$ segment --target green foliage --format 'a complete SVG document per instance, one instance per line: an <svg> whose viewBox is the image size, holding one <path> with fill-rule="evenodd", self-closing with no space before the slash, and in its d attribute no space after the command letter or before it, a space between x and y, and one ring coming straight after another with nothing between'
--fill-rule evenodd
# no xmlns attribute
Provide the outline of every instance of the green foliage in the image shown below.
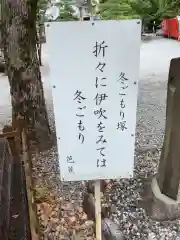
<svg viewBox="0 0 180 240"><path fill-rule="evenodd" d="M38 0L38 4L37 7L38 5L38 10L46 11L47 8L50 2L49 0Z"/></svg>
<svg viewBox="0 0 180 240"><path fill-rule="evenodd" d="M113 19L136 18L141 17L142 19L146 19L147 21L151 21L155 20L159 21L165 18L170 18L176 16L180 13L180 0L100 0L100 2L98 6L98 11L99 13L103 19Z"/></svg>
<svg viewBox="0 0 180 240"><path fill-rule="evenodd" d="M58 5L60 9L60 15L56 21L68 21L77 20L79 19L75 16L74 15L75 12L73 8L70 3L70 1L61 1Z"/></svg>
<svg viewBox="0 0 180 240"><path fill-rule="evenodd" d="M42 23L46 21L45 13L50 3L50 0L38 0L37 9L37 19L39 23Z"/></svg>
<svg viewBox="0 0 180 240"><path fill-rule="evenodd" d="M101 0L98 6L98 11L99 13L103 19L116 19L133 18L138 18L138 14L136 14L132 8L130 3L129 0Z"/></svg>
<svg viewBox="0 0 180 240"><path fill-rule="evenodd" d="M179 5L178 1L172 0L131 0L131 5L135 12L140 15L143 19L156 20L161 20L165 18L170 18L178 15L179 11Z"/></svg>

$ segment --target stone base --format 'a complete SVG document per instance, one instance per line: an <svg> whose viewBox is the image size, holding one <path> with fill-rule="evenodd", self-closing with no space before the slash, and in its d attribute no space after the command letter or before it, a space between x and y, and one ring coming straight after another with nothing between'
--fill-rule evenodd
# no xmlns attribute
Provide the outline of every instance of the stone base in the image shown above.
<svg viewBox="0 0 180 240"><path fill-rule="evenodd" d="M161 193L156 178L153 178L151 184L151 188L152 198L150 214L153 219L159 221L174 220L178 218L180 218L180 202L174 200Z"/></svg>

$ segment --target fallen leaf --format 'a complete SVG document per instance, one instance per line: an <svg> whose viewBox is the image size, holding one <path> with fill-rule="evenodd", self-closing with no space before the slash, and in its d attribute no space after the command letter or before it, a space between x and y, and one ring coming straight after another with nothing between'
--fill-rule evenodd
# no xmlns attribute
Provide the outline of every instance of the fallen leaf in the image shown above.
<svg viewBox="0 0 180 240"><path fill-rule="evenodd" d="M83 213L81 217L82 220L87 220L87 214L85 213Z"/></svg>
<svg viewBox="0 0 180 240"><path fill-rule="evenodd" d="M60 221L60 223L65 224L65 222L66 222L64 218L61 218Z"/></svg>
<svg viewBox="0 0 180 240"><path fill-rule="evenodd" d="M76 222L76 220L77 220L75 216L73 216L69 218L69 222L72 224Z"/></svg>
<svg viewBox="0 0 180 240"><path fill-rule="evenodd" d="M52 208L49 204L45 203L42 203L41 206L41 218L44 223L45 226L47 226L50 215L51 217L52 212Z"/></svg>
<svg viewBox="0 0 180 240"><path fill-rule="evenodd" d="M79 207L78 210L79 213L83 213L83 208L81 207Z"/></svg>

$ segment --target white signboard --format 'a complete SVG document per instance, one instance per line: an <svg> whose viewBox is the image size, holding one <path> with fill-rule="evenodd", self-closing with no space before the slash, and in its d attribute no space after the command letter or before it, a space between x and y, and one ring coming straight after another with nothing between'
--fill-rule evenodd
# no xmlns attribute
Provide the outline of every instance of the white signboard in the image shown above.
<svg viewBox="0 0 180 240"><path fill-rule="evenodd" d="M46 30L50 70L50 79L52 88L59 156L61 179L65 181L104 179L126 178L131 176L133 172L136 117L138 83L139 73L139 68L141 29L141 24L139 20L125 20L115 21L60 22L50 23Z"/></svg>

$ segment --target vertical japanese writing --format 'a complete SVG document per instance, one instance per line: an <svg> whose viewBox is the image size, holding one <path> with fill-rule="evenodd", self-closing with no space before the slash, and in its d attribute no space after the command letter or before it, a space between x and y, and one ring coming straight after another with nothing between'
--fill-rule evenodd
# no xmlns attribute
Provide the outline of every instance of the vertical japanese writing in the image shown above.
<svg viewBox="0 0 180 240"><path fill-rule="evenodd" d="M74 99L77 103L78 104L77 109L78 110L76 114L77 118L78 116L78 121L77 125L79 132L78 134L78 138L81 144L83 144L85 140L84 131L85 131L85 127L83 123L84 113L84 112L86 108L86 104L85 106L84 102L86 99L83 95L83 93L79 90L77 90L74 95Z"/></svg>
<svg viewBox="0 0 180 240"><path fill-rule="evenodd" d="M78 118L77 124L78 132L78 140L79 140L81 144L83 144L85 140L84 131L85 131L85 127L83 123L84 112L86 108L85 101L86 99L83 94L82 91L78 90L74 93L74 97L73 100L76 101L77 105L77 110L76 115ZM74 173L74 166L75 162L72 157L73 156L67 156L68 169L68 173L70 174Z"/></svg>
<svg viewBox="0 0 180 240"><path fill-rule="evenodd" d="M128 78L125 77L125 73L123 72L121 72L117 81L117 82L120 86L120 87L121 90L119 94L120 98L120 102L119 121L117 124L117 130L121 131L125 131L127 129L127 125L125 116L125 112L124 111L126 107L125 98L126 94L127 94L126 90L128 87Z"/></svg>
<svg viewBox="0 0 180 240"><path fill-rule="evenodd" d="M95 84L96 94L94 99L96 107L96 109L94 112L94 114L97 119L97 131L98 133L96 141L96 149L98 153L98 156L96 161L97 167L106 167L107 164L106 159L106 148L107 140L104 134L104 130L106 126L104 121L108 118L107 115L106 109L104 109L103 104L108 99L107 90L107 79L104 74L106 67L106 63L104 60L104 58L106 54L106 50L109 46L103 41L99 43L96 41L94 48L93 53L97 60L97 62L95 67L96 75L95 80Z"/></svg>
<svg viewBox="0 0 180 240"><path fill-rule="evenodd" d="M74 167L73 169L75 162L72 157L73 156L67 156L68 170L69 175L70 174L74 173Z"/></svg>

